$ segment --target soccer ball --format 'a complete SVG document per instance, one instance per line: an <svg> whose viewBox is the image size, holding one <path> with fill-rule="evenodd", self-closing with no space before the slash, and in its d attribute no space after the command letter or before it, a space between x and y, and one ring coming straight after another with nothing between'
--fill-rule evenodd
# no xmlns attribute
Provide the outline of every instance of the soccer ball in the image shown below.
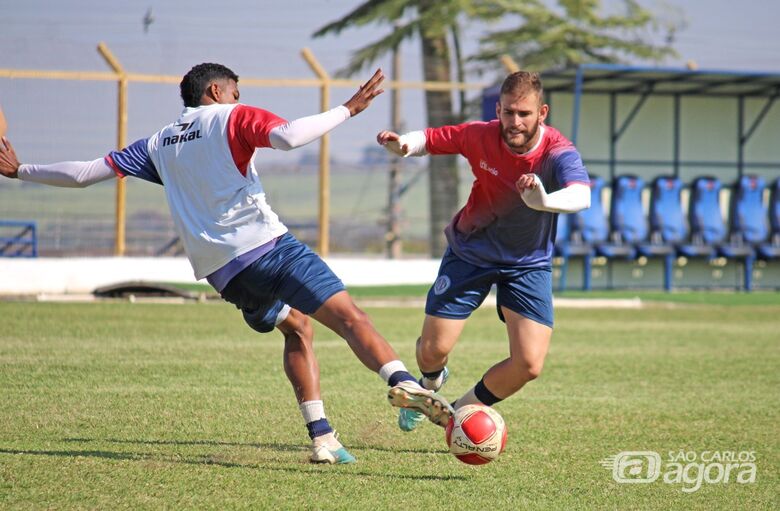
<svg viewBox="0 0 780 511"><path fill-rule="evenodd" d="M449 420L445 430L446 440L451 453L462 462L474 465L486 464L496 459L504 449L507 441L507 430L503 418L493 408L482 405L464 405L456 410Z"/></svg>

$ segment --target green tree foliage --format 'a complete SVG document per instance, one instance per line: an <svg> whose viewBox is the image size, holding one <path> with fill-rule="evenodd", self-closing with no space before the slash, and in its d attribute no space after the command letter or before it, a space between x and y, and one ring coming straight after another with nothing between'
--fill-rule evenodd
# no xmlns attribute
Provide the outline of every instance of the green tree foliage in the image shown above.
<svg viewBox="0 0 780 511"><path fill-rule="evenodd" d="M601 0L558 0L558 8L549 8L543 3L537 0L514 1L510 0L492 0L491 4L503 13L505 29L492 31L480 39L480 50L470 59L486 63L490 67L495 67L501 55L509 55L524 69L546 69L556 67L565 67L586 63L616 63L646 61L658 62L676 53L669 46L681 22L671 22L662 23L634 0L625 0L617 7L622 7L623 12L603 16ZM655 32L664 36L664 44L659 45L649 42ZM513 18L516 22L505 23L507 17Z"/></svg>

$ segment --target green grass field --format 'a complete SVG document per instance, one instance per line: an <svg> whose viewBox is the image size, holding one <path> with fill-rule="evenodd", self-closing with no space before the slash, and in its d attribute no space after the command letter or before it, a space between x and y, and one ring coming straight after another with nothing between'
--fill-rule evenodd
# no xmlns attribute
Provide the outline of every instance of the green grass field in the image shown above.
<svg viewBox="0 0 780 511"><path fill-rule="evenodd" d="M314 466L307 463L308 438L281 366L282 347L278 334L257 335L242 323L238 311L226 304L146 304L142 303L60 304L0 302L0 509L369 509L373 510L658 509L780 509L780 303L747 306L658 304L638 310L558 310L556 331L543 376L497 408L509 426L509 446L497 462L479 468L461 464L446 452L442 430L429 424L409 435L396 430L394 410L386 404L384 383L360 365L343 342L326 330L316 330L326 411L359 463L349 466ZM665 461L669 452L752 451L758 474L755 483L703 483L698 491L686 493L680 483L618 484L598 461L622 451L657 451ZM443 394L454 399L474 383L491 363L507 355L504 330L489 308L475 313L451 359L452 377ZM422 318L421 309L367 309L370 315L409 365L413 367L413 346Z"/></svg>

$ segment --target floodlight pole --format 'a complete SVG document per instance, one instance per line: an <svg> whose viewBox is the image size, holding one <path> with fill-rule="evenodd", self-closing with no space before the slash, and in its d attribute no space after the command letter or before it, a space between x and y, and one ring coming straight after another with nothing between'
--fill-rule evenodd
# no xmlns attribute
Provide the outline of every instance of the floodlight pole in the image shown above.
<svg viewBox="0 0 780 511"><path fill-rule="evenodd" d="M321 257L327 257L329 252L329 216L330 194L330 167L329 144L329 134L325 133L320 139L319 170L319 213L318 217L319 231L317 250ZM321 112L329 110L330 77L308 48L304 48L300 53L312 70L321 81Z"/></svg>
<svg viewBox="0 0 780 511"><path fill-rule="evenodd" d="M117 150L121 150L125 147L127 123L127 88L128 82L126 72L113 54L104 43L100 42L97 48L101 55L116 74L118 86ZM126 185L124 179L116 179L115 229L115 242L114 255L123 256L126 250L126 231L125 227L126 219Z"/></svg>

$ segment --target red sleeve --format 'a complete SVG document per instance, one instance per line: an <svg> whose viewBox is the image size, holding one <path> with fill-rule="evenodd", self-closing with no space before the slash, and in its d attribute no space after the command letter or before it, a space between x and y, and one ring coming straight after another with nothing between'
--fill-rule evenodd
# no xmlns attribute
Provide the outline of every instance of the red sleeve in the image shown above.
<svg viewBox="0 0 780 511"><path fill-rule="evenodd" d="M434 128L428 128L425 130L426 142L426 150L431 154L465 154L466 142L468 135L476 126L485 123L472 122L457 125Z"/></svg>
<svg viewBox="0 0 780 511"><path fill-rule="evenodd" d="M256 148L271 147L269 138L269 134L272 129L288 122L288 121L268 111L245 105L237 105L230 114L227 133L229 145L235 164L242 174L246 176L246 169Z"/></svg>

